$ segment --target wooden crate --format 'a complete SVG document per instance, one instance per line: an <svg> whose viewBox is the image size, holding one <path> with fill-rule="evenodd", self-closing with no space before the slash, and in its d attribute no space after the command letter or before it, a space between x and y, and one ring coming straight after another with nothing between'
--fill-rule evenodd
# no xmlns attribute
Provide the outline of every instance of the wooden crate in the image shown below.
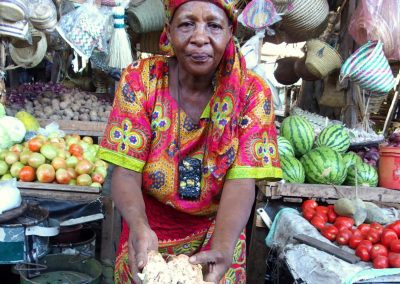
<svg viewBox="0 0 400 284"><path fill-rule="evenodd" d="M68 120L59 120L55 123L58 123L59 127L68 134L78 134L82 136L94 136L99 137L103 136L107 123L105 122L84 121ZM41 119L43 120L38 120L42 128L54 121L52 120L47 120Z"/></svg>
<svg viewBox="0 0 400 284"><path fill-rule="evenodd" d="M305 198L321 199L331 204L334 200L344 197L351 198L355 197L356 187L354 186L341 186L333 185L311 184L275 183L259 182L258 185L267 198L271 198L275 199L279 198L283 198L288 201L296 202L300 202ZM396 207L399 207L400 201L400 191L379 187L369 187L359 186L357 190L358 197L365 201L370 201L379 204Z"/></svg>

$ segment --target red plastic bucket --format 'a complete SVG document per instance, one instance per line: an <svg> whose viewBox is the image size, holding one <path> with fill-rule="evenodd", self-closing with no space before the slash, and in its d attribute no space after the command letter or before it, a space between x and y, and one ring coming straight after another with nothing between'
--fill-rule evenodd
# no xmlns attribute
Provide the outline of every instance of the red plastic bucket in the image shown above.
<svg viewBox="0 0 400 284"><path fill-rule="evenodd" d="M400 147L392 147L380 146L380 150L379 173L379 185L382 187L400 190Z"/></svg>

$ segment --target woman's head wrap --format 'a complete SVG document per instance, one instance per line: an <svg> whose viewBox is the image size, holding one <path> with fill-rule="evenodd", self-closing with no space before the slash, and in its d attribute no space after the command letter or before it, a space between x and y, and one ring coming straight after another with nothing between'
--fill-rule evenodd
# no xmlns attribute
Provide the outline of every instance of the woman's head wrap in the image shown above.
<svg viewBox="0 0 400 284"><path fill-rule="evenodd" d="M239 98L244 98L248 88L246 82L247 72L244 58L240 51L240 47L233 35L227 45L223 56L219 64L215 74L215 90L210 102L210 112L211 126L208 134L207 145L207 150L204 157L204 164L206 175L210 174L217 179L222 179L226 176L227 171L233 163L237 154L239 137L238 130L239 118L241 114L242 103ZM235 30L236 24L236 12L233 0L215 0L213 1L206 1L217 5L223 9L232 23ZM181 5L192 0L164 0L167 20L171 20L177 8ZM167 55L174 55L172 47L167 37L165 28L160 39L160 49ZM209 161L215 161L215 164L210 164Z"/></svg>

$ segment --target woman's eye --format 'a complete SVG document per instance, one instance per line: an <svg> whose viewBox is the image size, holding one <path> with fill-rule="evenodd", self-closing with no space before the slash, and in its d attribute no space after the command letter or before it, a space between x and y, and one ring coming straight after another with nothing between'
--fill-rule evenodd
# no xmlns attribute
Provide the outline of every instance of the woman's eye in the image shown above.
<svg viewBox="0 0 400 284"><path fill-rule="evenodd" d="M221 30L222 28L222 26L216 23L209 23L208 26L213 30Z"/></svg>
<svg viewBox="0 0 400 284"><path fill-rule="evenodd" d="M178 27L187 28L194 26L193 25L193 23L189 22L182 22L184 23L180 23L178 26Z"/></svg>

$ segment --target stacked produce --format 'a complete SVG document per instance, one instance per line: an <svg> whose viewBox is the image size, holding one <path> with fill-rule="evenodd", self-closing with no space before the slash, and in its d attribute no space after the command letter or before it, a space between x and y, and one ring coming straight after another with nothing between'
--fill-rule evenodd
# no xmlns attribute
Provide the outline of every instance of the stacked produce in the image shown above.
<svg viewBox="0 0 400 284"><path fill-rule="evenodd" d="M376 186L378 182L378 175L376 169L368 163L366 163L355 152L346 152L350 145L350 136L347 129L340 124L331 124L322 129L317 137L315 137L315 132L313 127L307 119L298 115L293 115L284 119L281 125L280 132L278 139L278 151L280 156L283 173L283 178L286 182L293 183L303 183L305 180L307 183L322 184Z"/></svg>
<svg viewBox="0 0 400 284"><path fill-rule="evenodd" d="M16 177L19 181L26 182L30 182L37 181L43 183L53 183L99 187L103 184L107 174L107 163L97 158L96 154L99 146L94 144L92 137L84 137L82 138L78 135L67 135L63 138L56 137L48 138L42 135L38 135L28 141L21 144L16 144L7 149L0 151L0 180L6 180Z"/></svg>
<svg viewBox="0 0 400 284"><path fill-rule="evenodd" d="M335 205L321 206L314 200L307 200L302 203L302 211L303 217L319 230L322 235L329 240L343 246L346 245L355 250L355 254L363 261L372 261L373 267L379 269L391 267L396 268L400 268L400 220L388 224L389 220L381 209L373 203L365 202L357 198L351 199L343 198L336 201Z"/></svg>
<svg viewBox="0 0 400 284"><path fill-rule="evenodd" d="M7 114L13 116L19 111L24 110L39 119L64 120L95 121L107 121L111 108L111 98L105 99L99 99L95 94L75 89L69 89L60 84L45 83L40 82L33 84L24 84L15 89L11 90L7 95Z"/></svg>

